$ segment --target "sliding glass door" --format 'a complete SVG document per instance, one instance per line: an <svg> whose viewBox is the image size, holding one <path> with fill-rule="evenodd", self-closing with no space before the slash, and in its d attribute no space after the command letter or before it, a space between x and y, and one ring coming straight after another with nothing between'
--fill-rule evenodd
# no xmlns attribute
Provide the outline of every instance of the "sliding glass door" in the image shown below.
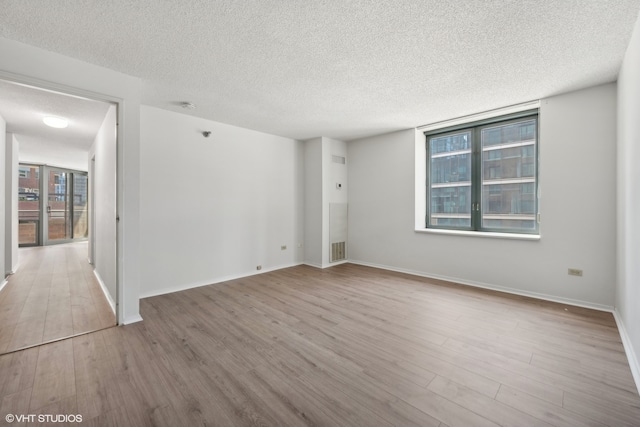
<svg viewBox="0 0 640 427"><path fill-rule="evenodd" d="M72 238L72 230L71 183L69 179L72 174L59 169L47 168L47 172L46 177L48 178L47 187L46 223L47 229L45 244L71 240Z"/></svg>
<svg viewBox="0 0 640 427"><path fill-rule="evenodd" d="M41 245L41 213L40 198L41 192L40 177L41 167L37 165L19 164L19 171L18 209L19 231L19 246L34 246Z"/></svg>
<svg viewBox="0 0 640 427"><path fill-rule="evenodd" d="M88 238L88 177L86 173L76 173L73 174L73 228L72 232L73 238Z"/></svg>
<svg viewBox="0 0 640 427"><path fill-rule="evenodd" d="M73 240L84 239L88 238L88 178L86 172L76 171L45 166L45 173L41 175L46 178L48 182L42 182L46 192L47 204L44 212L45 216L43 235L45 236L44 245L68 242Z"/></svg>
<svg viewBox="0 0 640 427"><path fill-rule="evenodd" d="M20 236L19 241L21 246L38 245L45 245L68 242L88 238L88 178L86 172L70 170L45 166L20 165L20 186L19 190L20 198L19 208Z"/></svg>

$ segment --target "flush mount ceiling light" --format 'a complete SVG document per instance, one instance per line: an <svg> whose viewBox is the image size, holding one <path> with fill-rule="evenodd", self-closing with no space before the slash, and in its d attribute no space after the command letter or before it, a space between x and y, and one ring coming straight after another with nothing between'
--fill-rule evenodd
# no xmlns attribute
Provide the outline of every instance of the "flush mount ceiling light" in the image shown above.
<svg viewBox="0 0 640 427"><path fill-rule="evenodd" d="M51 116L47 116L43 118L43 122L48 126L55 128L66 128L68 125L68 120L63 118Z"/></svg>

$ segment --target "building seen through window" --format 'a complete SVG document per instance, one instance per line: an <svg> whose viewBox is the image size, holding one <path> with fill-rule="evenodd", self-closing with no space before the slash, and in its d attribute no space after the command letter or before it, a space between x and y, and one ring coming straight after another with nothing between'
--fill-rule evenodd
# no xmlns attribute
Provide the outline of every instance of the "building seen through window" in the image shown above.
<svg viewBox="0 0 640 427"><path fill-rule="evenodd" d="M427 133L428 169L428 208L427 227L510 232L536 233L538 229L537 212L537 114L517 119L509 119L458 130Z"/></svg>

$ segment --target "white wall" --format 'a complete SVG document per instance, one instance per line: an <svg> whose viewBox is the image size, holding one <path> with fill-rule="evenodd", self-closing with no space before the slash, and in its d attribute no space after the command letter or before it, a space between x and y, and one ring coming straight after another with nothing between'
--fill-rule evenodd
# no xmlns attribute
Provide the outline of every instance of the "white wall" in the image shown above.
<svg viewBox="0 0 640 427"><path fill-rule="evenodd" d="M141 295L154 295L258 273L256 267L261 264L262 272L302 263L302 249L297 247L303 237L303 148L301 142L150 107L144 105L141 109L141 215L144 220L141 225ZM204 138L201 131L212 131L210 138Z"/></svg>
<svg viewBox="0 0 640 427"><path fill-rule="evenodd" d="M38 139L34 141L27 137L21 136L21 140L19 158L21 163L39 164L81 171L88 171L86 148L74 147L66 147L62 150L58 144L50 144L49 141L44 142Z"/></svg>
<svg viewBox="0 0 640 427"><path fill-rule="evenodd" d="M95 158L94 169L89 177L94 192L90 195L93 199L92 206L93 210L92 217L94 221L91 227L94 251L91 255L95 273L103 288L111 305L115 309L116 289L116 131L116 106L111 106L108 111L89 152L87 163Z"/></svg>
<svg viewBox="0 0 640 427"><path fill-rule="evenodd" d="M347 143L341 140L329 139L329 148L330 152L327 161L329 162L328 175L324 180L324 184L326 188L325 193L328 199L329 211L328 225L326 235L326 248L327 264L331 264L332 243L342 242L346 242L346 255L348 258L348 190ZM345 163L339 163L334 161L334 156L345 158ZM344 262L342 261L332 261L335 262Z"/></svg>
<svg viewBox="0 0 640 427"><path fill-rule="evenodd" d="M304 263L321 268L323 265L323 220L324 216L323 211L324 207L323 186L323 138L317 138L304 142L304 237Z"/></svg>
<svg viewBox="0 0 640 427"><path fill-rule="evenodd" d="M19 177L18 173L19 163L19 143L16 137L13 133L6 133L6 146L5 159L6 163L5 174L5 198L6 202L5 219L5 268L7 274L13 274L16 270L18 266L19 223L18 214L18 185Z"/></svg>
<svg viewBox="0 0 640 427"><path fill-rule="evenodd" d="M617 224L617 258L616 307L617 317L636 382L640 390L640 305L640 166L640 83L640 18L636 24L620 73L618 83L618 124L617 205L618 209Z"/></svg>
<svg viewBox="0 0 640 427"><path fill-rule="evenodd" d="M5 190L5 173L0 173L0 227L1 235L4 241L7 232L5 223L6 205L7 204ZM6 151L5 147L6 139L6 122L2 116L0 116L0 165L3 165L3 169L6 168ZM5 263L6 259L5 254L5 245L4 243L0 245L0 287L5 284L5 276L6 268Z"/></svg>
<svg viewBox="0 0 640 427"><path fill-rule="evenodd" d="M330 203L348 203L347 176L347 165L334 163L332 159L333 155L347 157L347 147L345 142L325 137L304 141L305 164L305 209L304 213L305 225L305 263L320 268L330 267ZM338 182L344 186L338 190L336 186Z"/></svg>
<svg viewBox="0 0 640 427"><path fill-rule="evenodd" d="M330 163L330 174L325 184L328 188L327 192L328 194L329 203L348 203L348 174L347 143L341 140L329 139L330 143L330 155L328 160ZM345 164L336 163L332 160L332 156L339 156L345 158ZM336 185L338 183L342 184L342 188L338 189Z"/></svg>
<svg viewBox="0 0 640 427"><path fill-rule="evenodd" d="M6 79L102 100L119 102L118 117L118 207L121 220L118 224L118 278L119 294L118 319L120 323L130 323L141 319L139 313L139 225L140 221L139 204L139 172L140 154L139 150L140 124L139 114L141 84L139 79L101 67L11 40L0 38L0 55L2 62L0 69L0 77Z"/></svg>
<svg viewBox="0 0 640 427"><path fill-rule="evenodd" d="M414 228L416 132L412 129L349 142L349 257L351 261L482 286L602 308L612 308L614 301L615 254L615 195L616 85L610 84L542 100L540 111L540 133L541 237L540 241L528 241L417 233ZM582 278L566 275L569 267L585 270Z"/></svg>

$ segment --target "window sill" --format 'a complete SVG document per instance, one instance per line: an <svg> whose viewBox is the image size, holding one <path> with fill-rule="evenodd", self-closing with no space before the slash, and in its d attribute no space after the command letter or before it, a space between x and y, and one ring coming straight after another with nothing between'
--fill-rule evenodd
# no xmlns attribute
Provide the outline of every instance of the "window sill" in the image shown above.
<svg viewBox="0 0 640 427"><path fill-rule="evenodd" d="M516 240L537 241L541 240L541 236L536 234L521 234L509 233L487 232L472 231L454 230L425 228L423 229L415 229L416 234L417 233L436 234L462 236L475 237L488 238L507 239Z"/></svg>

